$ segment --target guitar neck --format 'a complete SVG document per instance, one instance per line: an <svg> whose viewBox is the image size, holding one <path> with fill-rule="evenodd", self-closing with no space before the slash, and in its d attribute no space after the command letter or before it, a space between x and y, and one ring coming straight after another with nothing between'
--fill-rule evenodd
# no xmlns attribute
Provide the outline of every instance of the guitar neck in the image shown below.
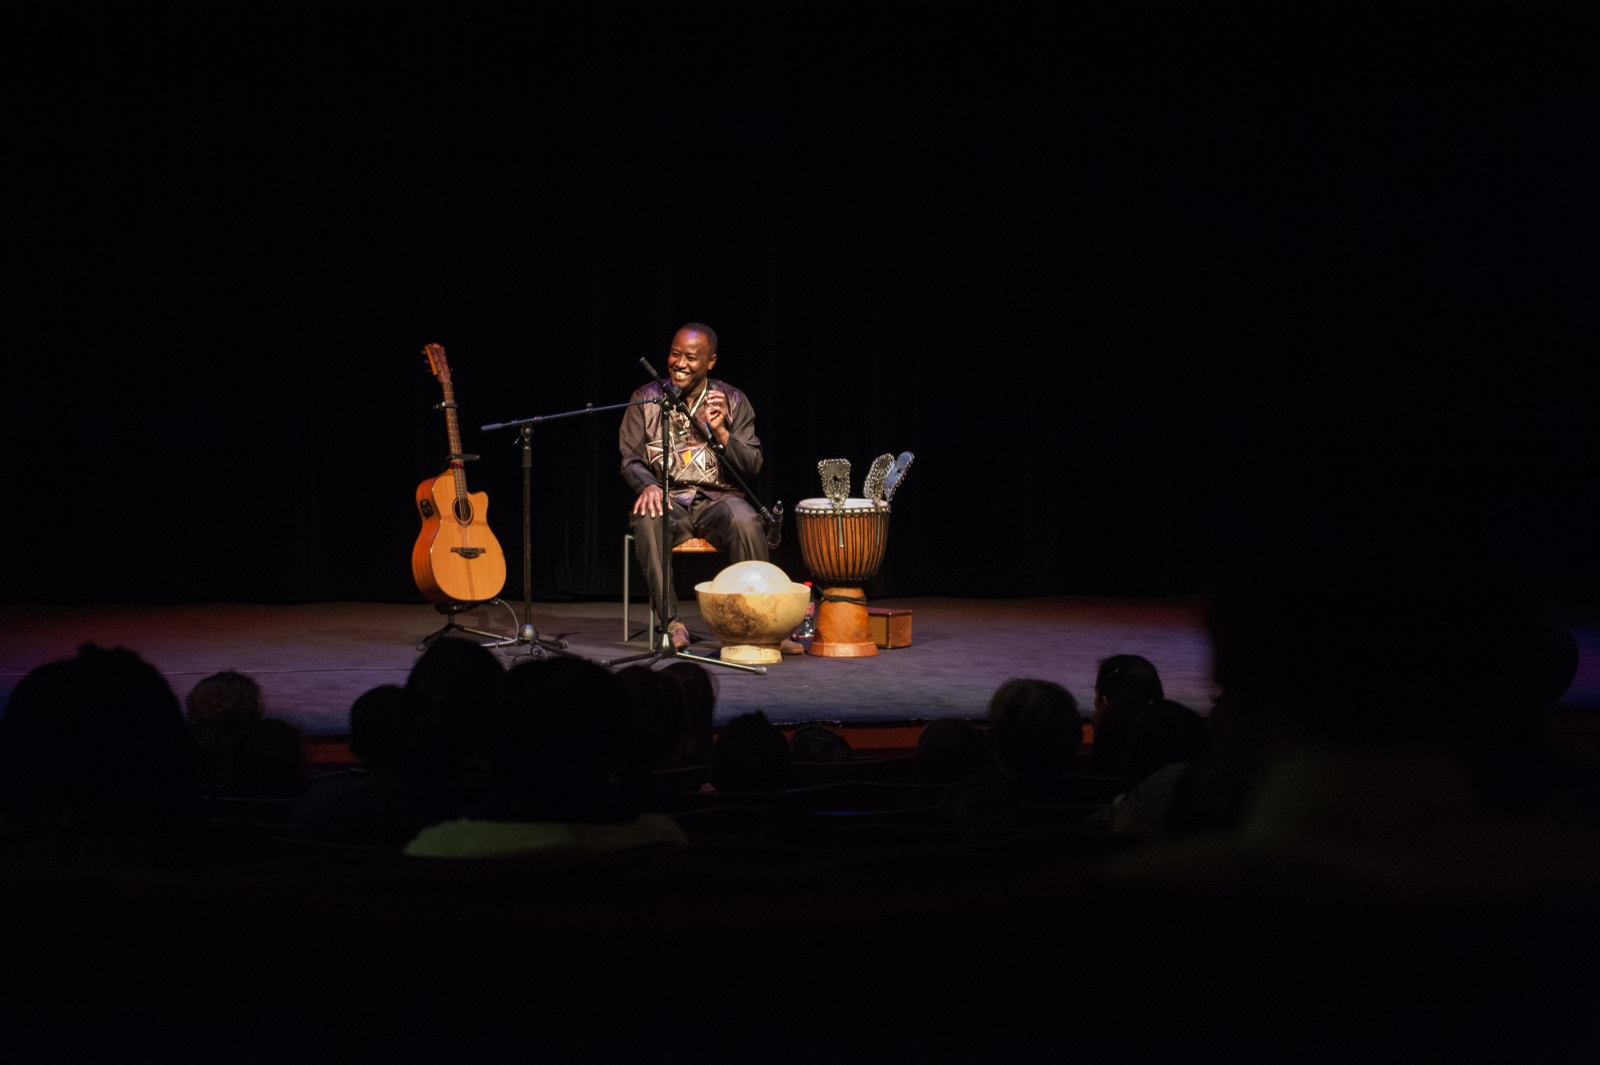
<svg viewBox="0 0 1600 1065"><path fill-rule="evenodd" d="M444 401L441 406L446 415L449 448L448 465L452 475L456 498L454 506L457 519L463 522L470 522L472 518L465 473L465 461L467 457L463 451L453 385L444 349L441 345L430 343L424 347L424 353L428 359L431 370L439 381L443 392Z"/></svg>
<svg viewBox="0 0 1600 1065"><path fill-rule="evenodd" d="M465 457L462 445L456 404L452 384L447 380L442 383L449 445L450 450L448 464L453 476L458 514L465 513L468 501L468 492L465 471Z"/></svg>

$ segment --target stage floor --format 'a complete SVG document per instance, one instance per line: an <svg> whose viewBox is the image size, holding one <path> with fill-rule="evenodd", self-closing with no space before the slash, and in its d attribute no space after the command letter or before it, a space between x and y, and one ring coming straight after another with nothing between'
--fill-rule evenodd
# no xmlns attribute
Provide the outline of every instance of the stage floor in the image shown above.
<svg viewBox="0 0 1600 1065"><path fill-rule="evenodd" d="M984 600L915 597L873 603L912 611L913 644L864 659L789 657L758 675L711 665L719 690L717 722L756 709L782 724L819 720L855 725L925 721L947 716L980 717L994 688L1011 677L1053 679L1071 691L1087 714L1097 662L1112 653L1142 654L1158 667L1168 696L1205 713L1211 705L1210 649L1196 602L1188 600L1055 597L1023 600ZM358 694L383 683L403 683L418 654L418 643L444 622L430 605L339 602L293 605L209 604L13 607L0 627L0 701L30 668L69 655L83 642L126 647L142 655L168 677L180 699L204 676L227 668L251 674L262 684L270 712L298 724L309 737L336 738L347 734L348 709ZM618 603L534 603L531 619L541 638L568 640L571 654L608 663L645 650L643 636L628 644ZM1600 713L1600 628L1575 629L1581 652L1580 674L1562 703L1564 710ZM460 617L461 625L514 636L521 604L485 607ZM509 664L531 652L524 644L501 649ZM647 609L636 603L632 612L633 629L643 627ZM715 641L690 650L715 656ZM699 618L690 612L684 618L695 629Z"/></svg>

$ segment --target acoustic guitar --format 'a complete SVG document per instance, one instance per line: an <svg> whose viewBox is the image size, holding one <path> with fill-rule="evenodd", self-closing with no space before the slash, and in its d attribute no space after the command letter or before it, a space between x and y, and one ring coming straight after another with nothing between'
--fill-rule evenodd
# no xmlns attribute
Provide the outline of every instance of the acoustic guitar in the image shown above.
<svg viewBox="0 0 1600 1065"><path fill-rule="evenodd" d="M487 494L468 491L462 446L452 382L444 347L431 343L424 348L431 370L442 386L449 445L448 468L443 474L420 483L415 499L423 524L412 555L413 574L419 590L432 602L474 603L492 599L502 591L506 577L506 563L502 548L487 524Z"/></svg>

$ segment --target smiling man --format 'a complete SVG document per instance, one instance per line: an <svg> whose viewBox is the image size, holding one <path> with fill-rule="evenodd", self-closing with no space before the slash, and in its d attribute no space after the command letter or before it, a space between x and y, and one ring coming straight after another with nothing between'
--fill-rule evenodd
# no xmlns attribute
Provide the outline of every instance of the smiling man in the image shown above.
<svg viewBox="0 0 1600 1065"><path fill-rule="evenodd" d="M665 450L662 439L662 385L655 381L633 392L619 432L622 477L636 493L630 520L637 555L655 610L676 650L688 646L690 633L678 618L676 596L666 577L662 559L663 512L667 515L669 544L673 546L693 537L702 537L729 554L730 563L768 559L765 526L738 486L738 478L749 484L761 470L763 455L754 428L754 412L743 392L709 375L718 361L716 332L706 325L690 322L675 333L668 356L668 380L679 389L689 413L674 410L669 417ZM786 640L785 653L799 653L799 645Z"/></svg>

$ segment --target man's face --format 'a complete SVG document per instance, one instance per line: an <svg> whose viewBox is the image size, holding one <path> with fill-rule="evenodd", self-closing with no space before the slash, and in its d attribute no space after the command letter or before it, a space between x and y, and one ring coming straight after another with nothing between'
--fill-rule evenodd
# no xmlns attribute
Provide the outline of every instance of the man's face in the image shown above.
<svg viewBox="0 0 1600 1065"><path fill-rule="evenodd" d="M668 358L669 379L689 396L697 394L717 360L717 354L711 350L709 338L696 330L681 330L675 335Z"/></svg>

